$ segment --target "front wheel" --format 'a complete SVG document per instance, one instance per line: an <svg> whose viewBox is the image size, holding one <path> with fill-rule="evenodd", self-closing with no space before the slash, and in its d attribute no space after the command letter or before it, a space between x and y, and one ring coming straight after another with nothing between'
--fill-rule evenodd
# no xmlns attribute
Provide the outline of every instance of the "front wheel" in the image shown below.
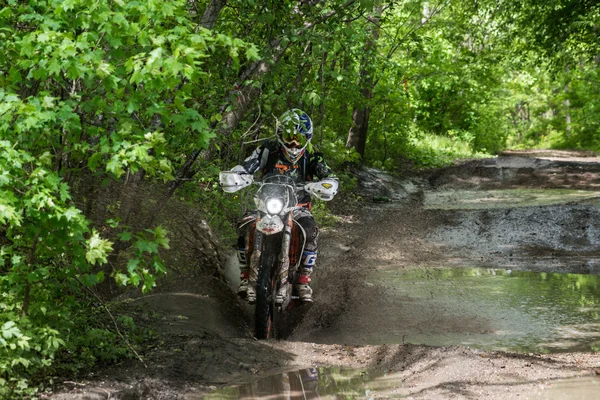
<svg viewBox="0 0 600 400"><path fill-rule="evenodd" d="M264 243L259 265L259 272L256 287L255 324L255 335L257 339L268 339L273 337L273 325L274 309L273 305L275 282L275 274L279 251L280 240L279 235L263 237Z"/></svg>

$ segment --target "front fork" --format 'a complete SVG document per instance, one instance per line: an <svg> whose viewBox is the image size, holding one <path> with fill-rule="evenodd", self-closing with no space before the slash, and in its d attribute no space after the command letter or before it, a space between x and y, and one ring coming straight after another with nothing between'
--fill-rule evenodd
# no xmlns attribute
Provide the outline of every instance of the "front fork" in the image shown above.
<svg viewBox="0 0 600 400"><path fill-rule="evenodd" d="M289 287L289 282L288 278L289 274L290 260L289 253L291 242L293 222L293 214L290 212L287 217L282 234L282 240L280 253L278 259L278 266L275 266L274 271L277 283L277 300L280 302L287 298ZM265 234L255 229L253 241L253 250L250 258L249 267L249 285L255 287L258 277L258 273L263 247L263 242Z"/></svg>
<svg viewBox="0 0 600 400"><path fill-rule="evenodd" d="M292 235L293 221L293 214L290 212L284 226L281 249L279 257L279 268L277 276L278 286L276 302L280 304L286 299L290 297L290 293L288 291L290 290L289 279L290 257L289 258Z"/></svg>
<svg viewBox="0 0 600 400"><path fill-rule="evenodd" d="M262 250L263 234L256 229L254 229L253 236L249 242L252 243L253 247L251 255L249 262L249 275L248 277L249 285L254 288L256 287L256 283L258 279L258 272L259 266Z"/></svg>

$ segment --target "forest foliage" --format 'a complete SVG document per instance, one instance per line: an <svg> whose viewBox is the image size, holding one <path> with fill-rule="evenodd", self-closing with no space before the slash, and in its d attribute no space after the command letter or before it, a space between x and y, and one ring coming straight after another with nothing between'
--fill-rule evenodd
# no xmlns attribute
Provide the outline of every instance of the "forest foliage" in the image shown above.
<svg viewBox="0 0 600 400"><path fill-rule="evenodd" d="M0 4L0 395L35 393L33 382L46 382L65 369L73 371L124 356L128 351L117 334L96 321L98 311L94 288L111 280L120 287L139 287L146 293L166 270L159 253L170 246L166 231L154 218L176 191L190 201L202 200L205 212L223 213L215 183L216 172L235 164L262 139L273 135L274 117L291 107L303 108L314 118L316 146L321 147L334 167L362 164L394 170L442 165L457 158L496 154L508 147L546 147L600 150L599 38L600 6L590 0L463 1L379 0L318 1L264 0L6 0ZM164 190L146 217L135 221L127 218L133 206L124 199L112 205L109 213L94 214L94 203L104 187L134 188L142 182L151 182ZM128 319L119 319L123 331L134 337L135 328Z"/></svg>

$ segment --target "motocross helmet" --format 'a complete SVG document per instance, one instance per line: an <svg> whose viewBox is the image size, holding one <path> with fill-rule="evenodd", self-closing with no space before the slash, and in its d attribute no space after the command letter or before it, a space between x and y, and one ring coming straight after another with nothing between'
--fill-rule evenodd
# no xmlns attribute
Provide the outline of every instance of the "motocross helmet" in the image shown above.
<svg viewBox="0 0 600 400"><path fill-rule="evenodd" d="M278 120L276 128L278 141L282 146L282 150L285 158L292 163L296 163L303 155L312 138L313 131L312 122L307 113L298 109L291 109L282 114Z"/></svg>

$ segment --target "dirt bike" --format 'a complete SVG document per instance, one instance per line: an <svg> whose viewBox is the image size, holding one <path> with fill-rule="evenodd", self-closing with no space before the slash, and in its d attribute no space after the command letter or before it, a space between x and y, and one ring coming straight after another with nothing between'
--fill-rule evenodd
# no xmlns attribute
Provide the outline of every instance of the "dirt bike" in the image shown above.
<svg viewBox="0 0 600 400"><path fill-rule="evenodd" d="M302 227L293 218L294 211L303 207L298 202L297 193L303 190L322 200L329 201L337 194L338 182L334 179L327 179L298 185L291 177L279 173L265 177L261 182L255 182L259 187L254 197L256 208L256 214L242 221L242 227L251 223L249 243L246 253L250 271L259 271L256 281L255 324L255 336L259 339L268 339L275 336L274 328L276 320L282 316L291 304L299 298L292 291L306 241L306 235ZM219 177L221 186L225 192L232 193L253 184L253 176L236 171L223 171Z"/></svg>

